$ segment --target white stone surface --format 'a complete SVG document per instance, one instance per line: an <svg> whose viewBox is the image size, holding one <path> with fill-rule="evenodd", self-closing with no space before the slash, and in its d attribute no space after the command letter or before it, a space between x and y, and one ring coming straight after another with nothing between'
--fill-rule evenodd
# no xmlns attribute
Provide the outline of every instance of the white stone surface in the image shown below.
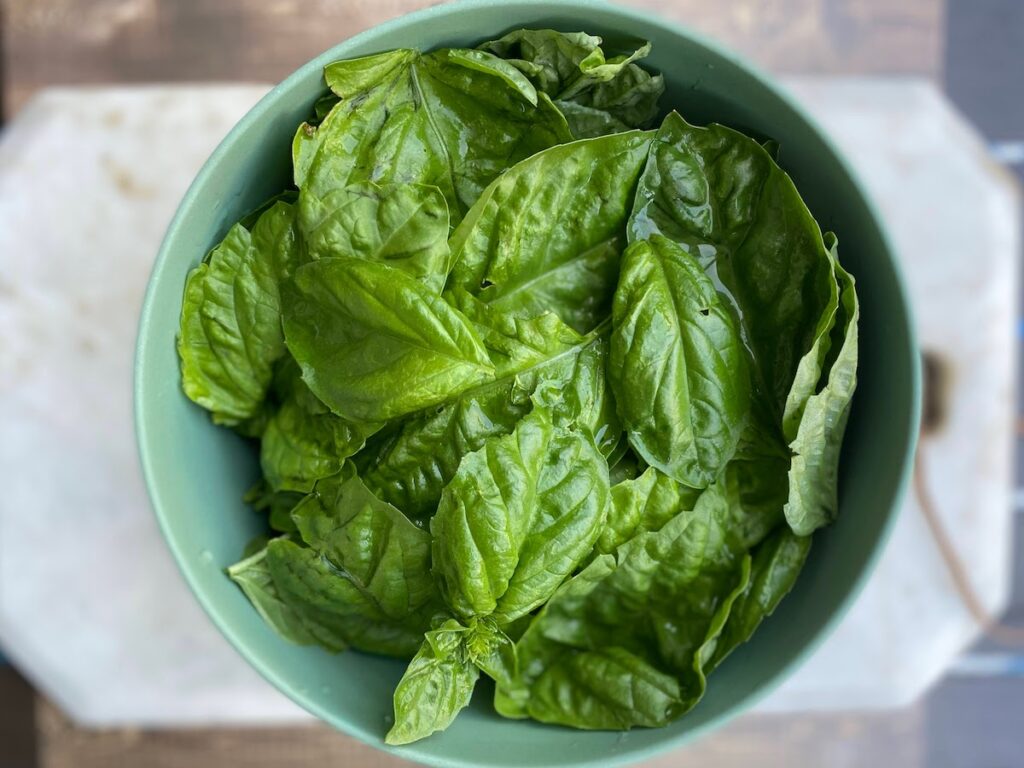
<svg viewBox="0 0 1024 768"><path fill-rule="evenodd" d="M186 187L214 145L264 91L264 86L51 90L32 102L0 138L0 488L0 646L37 685L79 722L94 725L295 721L307 717L254 673L218 634L188 591L162 542L139 475L131 419L131 371L137 316L146 279L163 231ZM793 89L834 134L863 175L889 223L911 284L922 342L943 354L952 366L952 414L929 453L934 492L988 606L1003 606L1008 590L1009 465L1015 320L1017 209L1010 187L976 139L930 86L915 82L823 80L794 82ZM765 710L877 707L905 704L921 693L977 631L957 601L918 510L910 502L875 576L845 622L808 664L761 706Z"/></svg>
<svg viewBox="0 0 1024 768"><path fill-rule="evenodd" d="M78 722L97 725L120 723L197 723L300 718L307 715L263 681L220 636L188 590L160 536L138 467L132 420L132 370L138 314L150 268L164 230L192 178L216 144L266 89L254 87L49 90L31 103L2 135L0 154L0 484L0 645L28 676Z"/></svg>

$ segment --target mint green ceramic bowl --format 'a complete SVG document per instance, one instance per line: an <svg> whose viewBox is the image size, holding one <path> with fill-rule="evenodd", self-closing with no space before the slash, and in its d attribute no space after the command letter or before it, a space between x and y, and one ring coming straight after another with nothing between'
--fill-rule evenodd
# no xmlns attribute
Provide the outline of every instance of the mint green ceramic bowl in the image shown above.
<svg viewBox="0 0 1024 768"><path fill-rule="evenodd" d="M417 12L360 34L311 61L275 88L237 125L205 165L185 197L157 257L141 318L136 365L136 417L142 464L156 513L168 542L191 588L217 626L259 672L303 707L338 728L380 748L391 711L391 693L404 668L400 662L352 652L334 656L318 649L293 646L271 632L222 569L237 560L245 543L261 529L261 520L242 503L241 494L259 474L254 450L242 440L217 426L181 393L175 342L186 274L241 215L284 187L290 180L289 140L323 89L321 70L330 61L401 47L426 49L475 43L523 26L589 31L612 40L625 35L652 41L654 54L644 63L664 73L668 89L662 102L696 123L716 121L780 140L783 162L823 227L839 233L843 263L857 278L862 307L860 382L843 452L840 521L817 535L811 557L793 592L761 629L712 676L707 695L694 711L670 727L629 733L587 732L501 719L492 712L485 685L448 731L394 752L436 766L605 766L641 759L691 740L744 710L794 670L839 621L870 572L898 510L917 430L919 383L917 356L903 284L878 218L846 164L819 129L776 86L730 54L690 33L644 13L581 0L499 2L471 0Z"/></svg>

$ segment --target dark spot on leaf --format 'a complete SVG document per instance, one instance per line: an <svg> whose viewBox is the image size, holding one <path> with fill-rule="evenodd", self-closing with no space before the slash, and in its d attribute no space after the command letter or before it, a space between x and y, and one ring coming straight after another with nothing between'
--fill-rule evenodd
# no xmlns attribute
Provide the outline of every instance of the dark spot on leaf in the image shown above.
<svg viewBox="0 0 1024 768"><path fill-rule="evenodd" d="M709 308L703 308L701 309L700 310L700 314L703 316L708 316L709 314Z"/></svg>
<svg viewBox="0 0 1024 768"><path fill-rule="evenodd" d="M480 284L481 289L485 289L495 284L487 279L483 279Z"/></svg>

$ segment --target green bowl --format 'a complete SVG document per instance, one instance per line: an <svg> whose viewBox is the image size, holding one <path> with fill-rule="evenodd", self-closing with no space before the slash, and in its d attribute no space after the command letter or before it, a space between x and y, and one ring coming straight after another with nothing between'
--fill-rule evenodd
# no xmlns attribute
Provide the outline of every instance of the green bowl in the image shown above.
<svg viewBox="0 0 1024 768"><path fill-rule="evenodd" d="M872 569L899 508L917 432L920 389L918 359L905 292L893 252L876 214L852 172L821 130L774 84L733 55L689 32L642 12L581 0L499 2L472 0L425 9L359 34L306 64L269 93L235 127L204 166L182 202L156 260L140 322L135 378L137 432L145 478L165 537L197 598L223 633L261 674L303 707L339 729L404 757L439 766L604 766L642 759L693 740L751 706L796 668L839 622ZM668 728L619 733L587 732L499 718L493 711L486 686L447 731L408 747L389 749L382 742L392 712L391 695L405 667L401 662L353 652L337 655L288 643L270 631L222 569L238 559L246 542L264 526L240 498L259 473L254 448L227 430L218 427L182 394L175 344L186 274L241 216L290 182L290 140L324 88L321 69L331 61L402 47L424 49L473 44L519 27L545 27L651 40L654 51L645 64L663 73L668 87L663 102L696 123L719 122L780 141L783 162L823 228L839 233L842 261L857 278L862 307L859 384L844 447L839 522L817 534L811 556L794 590L753 638L712 675L706 697L690 714Z"/></svg>

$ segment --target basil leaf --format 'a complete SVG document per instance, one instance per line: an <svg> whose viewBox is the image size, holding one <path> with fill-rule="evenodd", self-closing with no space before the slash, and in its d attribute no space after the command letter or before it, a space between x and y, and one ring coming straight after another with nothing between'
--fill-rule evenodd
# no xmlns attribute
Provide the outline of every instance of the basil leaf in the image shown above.
<svg viewBox="0 0 1024 768"><path fill-rule="evenodd" d="M564 119L546 95L531 103L530 90L523 87L500 59L482 54L468 57L465 52L443 50L424 55L412 50L399 50L354 60L336 62L324 68L328 86L342 99L317 127L305 123L297 132L293 143L294 179L298 188L322 196L329 191L362 181L430 184L439 188L446 199L453 224L457 223L485 188L503 169L540 150L572 138Z"/></svg>
<svg viewBox="0 0 1024 768"><path fill-rule="evenodd" d="M781 600L792 588L804 564L811 545L811 538L794 535L787 527L781 527L753 551L750 581L743 593L736 599L716 646L708 667L717 667L736 647L750 639L762 620L771 615Z"/></svg>
<svg viewBox="0 0 1024 768"><path fill-rule="evenodd" d="M298 644L306 645L316 643L316 638L306 628L301 619L292 607L282 599L274 583L267 565L265 546L258 551L227 569L228 576L239 586L266 623L285 639Z"/></svg>
<svg viewBox="0 0 1024 768"><path fill-rule="evenodd" d="M352 646L358 649L406 658L414 654L425 631L440 607L430 569L429 536L409 522L399 511L375 498L348 466L339 475L318 482L314 491L293 510L293 517L306 547L285 538L272 540L266 547L266 563L279 599L286 604L317 643L336 652Z"/></svg>
<svg viewBox="0 0 1024 768"><path fill-rule="evenodd" d="M620 690L638 689L650 683L648 668L676 678L679 694L659 700L667 705L655 724L662 724L690 709L702 696L715 645L735 601L748 585L751 559L729 532L729 506L722 489L715 485L702 493L693 510L679 513L656 532L642 533L621 545L614 556L601 555L553 595L517 644L520 676L512 686L500 686L494 703L503 716L529 716L547 722L591 728L620 728L653 723L642 709L631 716L628 707L610 709L602 703L605 691L592 689L584 672L565 673L591 662L574 657L617 647L646 663L632 685L628 676L616 683ZM572 701L572 708L555 704Z"/></svg>
<svg viewBox="0 0 1024 768"><path fill-rule="evenodd" d="M453 630L444 627L429 633L405 672L394 693L395 722L384 739L388 745L408 744L447 728L458 713L469 704L479 673L478 668L469 658L461 637L463 627Z"/></svg>
<svg viewBox="0 0 1024 768"><path fill-rule="evenodd" d="M841 288L840 310L833 330L832 359L826 362L827 377L822 388L807 399L796 436L789 446L793 456L789 472L789 496L785 509L786 520L796 534L805 535L832 521L838 510L837 488L838 482L838 466L843 437L856 384L859 308L853 278L836 263L836 272Z"/></svg>
<svg viewBox="0 0 1024 768"><path fill-rule="evenodd" d="M634 242L625 253L613 309L613 327L610 349L609 378L631 445L648 463L678 481L699 489L713 482L735 451L749 410L750 387L746 356L734 318L695 258L682 247L657 234L648 241Z"/></svg>
<svg viewBox="0 0 1024 768"><path fill-rule="evenodd" d="M259 434L260 427L246 428L246 422L258 417L273 377L273 365L285 352L281 328L278 282L292 272L299 260L295 235L293 206L280 201L260 215L251 232L240 225L233 226L225 238L187 278L177 347L181 360L183 389L188 397L211 412L216 423L241 428L247 434Z"/></svg>
<svg viewBox="0 0 1024 768"><path fill-rule="evenodd" d="M614 729L627 730L632 727L656 727L665 725L677 717L684 709L678 681L627 650L615 646L570 654L563 664L548 667L530 690L529 715L542 722L568 724L587 729Z"/></svg>
<svg viewBox="0 0 1024 768"><path fill-rule="evenodd" d="M467 291L498 310L530 318L552 310L579 332L588 332L607 316L618 270L621 237L633 200L635 185L651 142L649 133L631 132L567 144L543 151L507 170L486 190L451 237L450 245L454 264L447 286Z"/></svg>
<svg viewBox="0 0 1024 768"><path fill-rule="evenodd" d="M430 536L415 526L396 508L380 500L370 492L349 463L339 474L318 482L313 492L293 510L292 515L303 541L322 555L386 616L398 620L412 619L416 627L428 622L437 606L437 591L430 573Z"/></svg>
<svg viewBox="0 0 1024 768"><path fill-rule="evenodd" d="M535 317L524 317L499 311L461 288L455 288L447 293L447 300L472 321L481 338L498 377L512 375L544 362L551 357L579 344L582 337L552 312L545 312Z"/></svg>
<svg viewBox="0 0 1024 768"><path fill-rule="evenodd" d="M549 346L545 356L528 368L516 369L535 358L528 350L513 353L500 363L505 376L466 392L435 409L428 409L405 420L398 428L371 442L355 461L369 487L382 498L403 510L412 519L422 521L434 514L444 486L452 479L464 455L480 449L489 438L507 435L532 408L531 396L542 382L562 389L567 395L555 409L560 424L575 421L585 426L595 437L603 453L610 453L619 436L614 425L614 406L606 389L603 376L606 344L597 337L578 338L576 344L566 344L571 339L560 332L548 337ZM495 343L486 330L482 335L493 352ZM531 331L520 338L532 337ZM516 366L509 362L515 356Z"/></svg>
<svg viewBox="0 0 1024 768"><path fill-rule="evenodd" d="M449 226L447 205L441 191L436 187L414 184L376 184L365 182L331 190L320 197L310 190L304 190L299 197L298 222L308 254L312 258L347 256L384 262L440 289L447 271Z"/></svg>
<svg viewBox="0 0 1024 768"><path fill-rule="evenodd" d="M564 33L553 30L523 30L512 32L497 40L482 44L481 48L509 60L541 91L552 98L565 115L575 136L585 138L644 126L658 114L658 100L665 89L662 75L652 75L635 63L649 54L651 46L647 43L640 44L632 53L607 57L601 46L602 38L581 33Z"/></svg>
<svg viewBox="0 0 1024 768"><path fill-rule="evenodd" d="M292 509L304 498L304 494L291 491L274 491L265 479L261 479L243 495L243 501L251 505L256 512L267 512L271 528L282 533L290 533L296 530L294 523L290 515Z"/></svg>
<svg viewBox="0 0 1024 768"><path fill-rule="evenodd" d="M433 568L445 601L457 616L467 619L492 615L499 625L511 622L542 604L590 551L606 515L608 500L607 465L587 432L555 427L546 412L539 409L521 421L510 436L489 439L481 449L464 457L452 481L445 487L437 514L430 520L433 540Z"/></svg>
<svg viewBox="0 0 1024 768"><path fill-rule="evenodd" d="M493 378L493 368L478 335L465 318L420 282L386 265L349 258L325 258L300 267L284 290L284 329L289 349L302 369L303 377L315 395L340 416L354 422L384 421L442 402L468 388Z"/></svg>
<svg viewBox="0 0 1024 768"><path fill-rule="evenodd" d="M642 532L656 531L682 511L692 509L700 496L700 492L682 485L653 467L649 467L637 478L622 481L611 487L611 504L607 520L595 545L595 552L611 554L622 544Z"/></svg>
<svg viewBox="0 0 1024 768"><path fill-rule="evenodd" d="M758 387L773 415L773 422L780 423L800 361L812 348L821 331L822 317L835 314L833 266L821 232L791 181L758 142L718 124L700 128L689 125L675 112L667 116L656 136L638 188L635 207L629 223L630 241L643 240L658 233L684 245L720 278L737 305L746 341L753 351Z"/></svg>
<svg viewBox="0 0 1024 768"><path fill-rule="evenodd" d="M260 464L266 480L273 489L308 493L316 481L339 471L347 458L361 449L367 438L379 429L378 424L357 424L338 417L316 398L299 376L297 366L291 366L294 372L288 395L270 419L264 431L260 447Z"/></svg>

